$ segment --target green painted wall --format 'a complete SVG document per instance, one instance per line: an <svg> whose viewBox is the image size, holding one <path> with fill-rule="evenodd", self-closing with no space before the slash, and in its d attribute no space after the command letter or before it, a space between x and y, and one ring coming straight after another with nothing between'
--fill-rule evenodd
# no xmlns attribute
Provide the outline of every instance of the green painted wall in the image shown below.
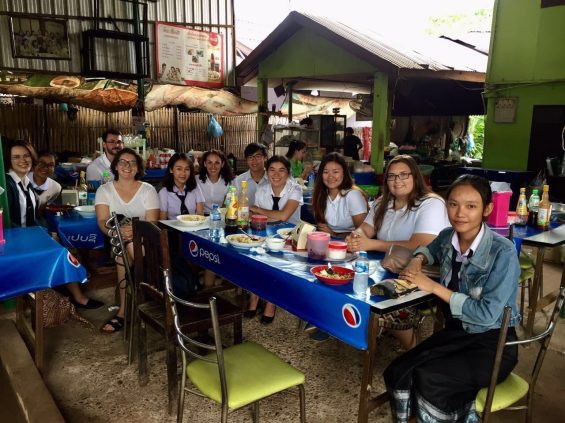
<svg viewBox="0 0 565 423"><path fill-rule="evenodd" d="M258 77L271 79L276 78L286 78L331 75L363 73L367 72L374 73L379 69L361 60L327 40L304 28L295 33L268 57L259 64Z"/></svg>
<svg viewBox="0 0 565 423"><path fill-rule="evenodd" d="M485 94L488 110L485 126L485 150L483 164L484 168L500 168L524 171L527 167L533 105L565 105L565 6L560 6L541 9L539 0L496 0L493 20L493 30L487 75L487 86ZM515 123L493 123L494 109L494 100L498 97L518 97Z"/></svg>

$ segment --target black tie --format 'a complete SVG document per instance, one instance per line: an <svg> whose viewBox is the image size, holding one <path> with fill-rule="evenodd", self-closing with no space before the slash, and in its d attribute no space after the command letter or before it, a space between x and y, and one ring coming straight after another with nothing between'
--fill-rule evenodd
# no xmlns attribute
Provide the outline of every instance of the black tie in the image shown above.
<svg viewBox="0 0 565 423"><path fill-rule="evenodd" d="M26 197L26 211L25 215L26 221L26 227L33 226L35 225L35 209L32 200L31 196L30 191L25 189L22 182L20 180L19 185L20 187L24 193Z"/></svg>
<svg viewBox="0 0 565 423"><path fill-rule="evenodd" d="M39 197L44 191L45 193L45 190L41 189L37 187L38 188L34 188L34 190Z"/></svg>
<svg viewBox="0 0 565 423"><path fill-rule="evenodd" d="M455 292L459 292L459 275L462 264L462 262L456 260L457 256L457 253L455 249L453 249L452 268L452 272L451 279L447 287L449 289ZM467 261L474 255L472 249L467 256Z"/></svg>
<svg viewBox="0 0 565 423"><path fill-rule="evenodd" d="M272 196L273 200L273 206L272 210L274 211L278 211L279 209L279 201L281 197L278 197Z"/></svg>
<svg viewBox="0 0 565 423"><path fill-rule="evenodd" d="M189 214L189 212L185 203L186 195L187 195L185 190L184 196L177 193L175 193L181 202L180 211L181 214Z"/></svg>

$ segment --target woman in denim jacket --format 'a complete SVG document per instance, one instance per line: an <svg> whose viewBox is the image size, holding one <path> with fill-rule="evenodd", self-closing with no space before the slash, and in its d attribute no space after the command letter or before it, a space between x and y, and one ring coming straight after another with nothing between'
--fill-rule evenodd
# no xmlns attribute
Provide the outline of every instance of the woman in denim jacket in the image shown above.
<svg viewBox="0 0 565 423"><path fill-rule="evenodd" d="M475 398L478 391L489 384L491 370L497 345L504 307L508 305L513 309L507 337L508 341L517 339L514 326L519 320L516 299L520 269L516 250L512 242L490 230L483 222L492 210L492 194L488 181L474 175L463 175L452 184L447 193L448 216L452 227L445 229L426 247L416 249L412 260L403 272L402 277L417 285L421 290L431 292L440 299L446 323L445 328L437 332L413 349L393 361L385 371L384 377L391 400L393 421L406 422L413 416L419 421L435 422L440 421L466 422L477 421L475 410ZM499 379L504 380L517 363L517 346L504 350ZM421 265L434 263L440 264L440 284L422 274Z"/></svg>

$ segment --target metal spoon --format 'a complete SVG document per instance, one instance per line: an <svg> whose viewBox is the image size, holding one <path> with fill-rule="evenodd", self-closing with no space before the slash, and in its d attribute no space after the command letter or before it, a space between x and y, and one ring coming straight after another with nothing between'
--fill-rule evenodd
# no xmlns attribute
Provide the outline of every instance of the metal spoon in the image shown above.
<svg viewBox="0 0 565 423"><path fill-rule="evenodd" d="M240 228L238 228L238 229L241 233L245 235L250 239L255 242L256 240L257 242L258 238L254 236L249 234L242 229Z"/></svg>
<svg viewBox="0 0 565 423"><path fill-rule="evenodd" d="M332 275L336 273L335 272L332 268L332 266L331 262L328 262L328 266L326 270L326 272L328 275Z"/></svg>

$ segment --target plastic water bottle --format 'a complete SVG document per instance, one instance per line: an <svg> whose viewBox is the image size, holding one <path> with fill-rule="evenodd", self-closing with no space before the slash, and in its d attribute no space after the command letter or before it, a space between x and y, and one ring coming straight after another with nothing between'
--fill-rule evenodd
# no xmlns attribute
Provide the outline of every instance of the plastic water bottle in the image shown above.
<svg viewBox="0 0 565 423"><path fill-rule="evenodd" d="M369 261L367 257L367 253L364 251L360 251L358 259L355 261L354 266L355 273L353 283L353 289L355 296L361 298L365 298L368 286L369 268Z"/></svg>
<svg viewBox="0 0 565 423"><path fill-rule="evenodd" d="M309 174L308 179L308 187L313 189L314 187L316 177L316 173L313 171Z"/></svg>
<svg viewBox="0 0 565 423"><path fill-rule="evenodd" d="M213 207L210 216L209 236L210 240L215 242L219 242L222 234L221 233L222 228L221 227L221 214L217 204L213 204Z"/></svg>

